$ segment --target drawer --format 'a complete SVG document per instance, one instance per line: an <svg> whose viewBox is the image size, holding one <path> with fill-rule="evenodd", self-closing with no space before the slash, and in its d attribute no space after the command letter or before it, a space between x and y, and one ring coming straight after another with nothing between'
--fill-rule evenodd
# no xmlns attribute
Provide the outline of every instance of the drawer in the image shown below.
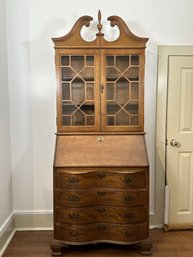
<svg viewBox="0 0 193 257"><path fill-rule="evenodd" d="M134 188L136 189L147 188L148 184L147 175L147 170L143 169L137 170L126 170L104 171L91 171L77 170L71 171L63 169L55 169L55 188L60 189L66 188L70 189L77 188L75 189L96 188L110 188L125 189Z"/></svg>
<svg viewBox="0 0 193 257"><path fill-rule="evenodd" d="M101 190L103 189L99 189L77 190L65 190L57 189L59 190L55 190L55 204L57 205L71 207L81 207L97 205L120 206L133 206L146 205L148 201L148 192L143 190L140 191L128 190L117 191L109 189Z"/></svg>
<svg viewBox="0 0 193 257"><path fill-rule="evenodd" d="M122 224L133 223L139 223L143 222L148 219L147 218L147 207L145 206L133 207L128 208L124 207L109 207L101 206L82 208L70 208L58 207L58 205L55 209L55 218L56 222L58 221L62 223L75 224L84 224L101 222L110 223L118 223Z"/></svg>
<svg viewBox="0 0 193 257"><path fill-rule="evenodd" d="M55 227L55 239L65 241L70 244L74 244L84 242L86 243L94 241L99 242L107 242L112 241L116 242L117 241L120 243L127 244L131 243L135 241L146 239L148 236L148 224L146 223L134 225L117 225L101 223L102 224L94 224L82 226L80 225L75 225L69 226L58 223Z"/></svg>

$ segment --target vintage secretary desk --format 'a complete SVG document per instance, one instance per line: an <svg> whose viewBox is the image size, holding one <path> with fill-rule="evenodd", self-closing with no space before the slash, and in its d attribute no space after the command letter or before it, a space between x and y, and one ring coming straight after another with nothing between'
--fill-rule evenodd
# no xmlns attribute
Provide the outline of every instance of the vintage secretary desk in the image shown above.
<svg viewBox="0 0 193 257"><path fill-rule="evenodd" d="M88 42L81 37L81 30L84 25L89 26L93 18L89 16L83 16L79 18L69 33L63 37L53 39L55 46L55 54L57 85L57 128L54 165L54 238L51 245L52 255L61 255L67 245L80 245L94 243L137 244L141 245L141 254L150 255L152 246L149 238L149 172L147 155L144 136L144 64L146 43L148 39L135 36L129 29L124 21L119 16L112 16L108 18L111 26L117 26L120 33L118 39L112 42L105 40L102 30L100 10L98 16L98 32L94 41Z"/></svg>

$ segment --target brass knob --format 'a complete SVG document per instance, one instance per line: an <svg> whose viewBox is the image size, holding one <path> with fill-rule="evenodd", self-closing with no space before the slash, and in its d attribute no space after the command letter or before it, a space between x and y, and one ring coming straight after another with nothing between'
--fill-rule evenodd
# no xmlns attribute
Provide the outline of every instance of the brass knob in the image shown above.
<svg viewBox="0 0 193 257"><path fill-rule="evenodd" d="M176 139L172 139L170 142L171 146L178 146L179 144L179 143Z"/></svg>

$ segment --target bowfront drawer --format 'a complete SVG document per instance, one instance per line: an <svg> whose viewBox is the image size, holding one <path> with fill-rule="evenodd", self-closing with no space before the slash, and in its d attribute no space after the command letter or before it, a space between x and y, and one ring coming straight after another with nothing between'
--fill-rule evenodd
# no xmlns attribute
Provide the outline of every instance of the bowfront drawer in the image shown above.
<svg viewBox="0 0 193 257"><path fill-rule="evenodd" d="M134 170L130 170L100 171L91 171L77 170L71 171L63 169L55 169L55 188L60 189L66 188L70 189L77 188L75 189L96 188L103 188L122 189L137 188L135 189L147 188L148 183L147 180L147 170L143 169Z"/></svg>
<svg viewBox="0 0 193 257"><path fill-rule="evenodd" d="M131 243L134 241L136 241L144 239L148 237L148 228L147 223L140 224L136 225L115 225L102 223L100 224L94 224L82 226L80 225L71 225L73 226L64 225L57 223L55 227L55 239L57 239L65 241L69 243L70 244L76 243L96 241L100 242L104 242L108 240L117 241L127 244Z"/></svg>
<svg viewBox="0 0 193 257"><path fill-rule="evenodd" d="M147 191L142 190L140 191L128 190L130 191L124 190L126 191L118 191L107 189L101 189L79 190L65 190L57 189L59 190L55 190L55 204L58 205L72 207L83 207L97 205L120 206L131 206L146 205L148 201L148 195Z"/></svg>
<svg viewBox="0 0 193 257"><path fill-rule="evenodd" d="M92 223L101 222L126 224L131 223L137 223L144 222L147 218L147 207L145 206L133 207L128 208L122 207L115 207L95 206L97 207L77 208L72 208L56 207L55 210L55 216L56 220L62 222L60 223L77 224L81 224Z"/></svg>

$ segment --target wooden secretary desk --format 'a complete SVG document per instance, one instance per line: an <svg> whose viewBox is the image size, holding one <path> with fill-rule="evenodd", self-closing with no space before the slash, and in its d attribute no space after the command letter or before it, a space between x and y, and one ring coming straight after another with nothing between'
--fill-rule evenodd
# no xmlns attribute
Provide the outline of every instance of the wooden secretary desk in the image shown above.
<svg viewBox="0 0 193 257"><path fill-rule="evenodd" d="M52 255L62 255L64 248L70 245L78 245L103 242L121 244L140 244L142 254L151 254L152 245L148 238L149 234L149 170L144 135L144 55L147 38L141 38L134 35L129 29L124 21L119 16L112 16L108 18L111 26L117 26L120 33L118 38L114 41L106 41L102 32L101 15L99 10L98 17L98 32L94 41L88 42L81 37L81 30L84 25L89 26L93 18L89 16L83 16L79 18L69 33L63 37L53 39L55 46L55 53L57 84L57 128L54 167L54 238L51 245Z"/></svg>

